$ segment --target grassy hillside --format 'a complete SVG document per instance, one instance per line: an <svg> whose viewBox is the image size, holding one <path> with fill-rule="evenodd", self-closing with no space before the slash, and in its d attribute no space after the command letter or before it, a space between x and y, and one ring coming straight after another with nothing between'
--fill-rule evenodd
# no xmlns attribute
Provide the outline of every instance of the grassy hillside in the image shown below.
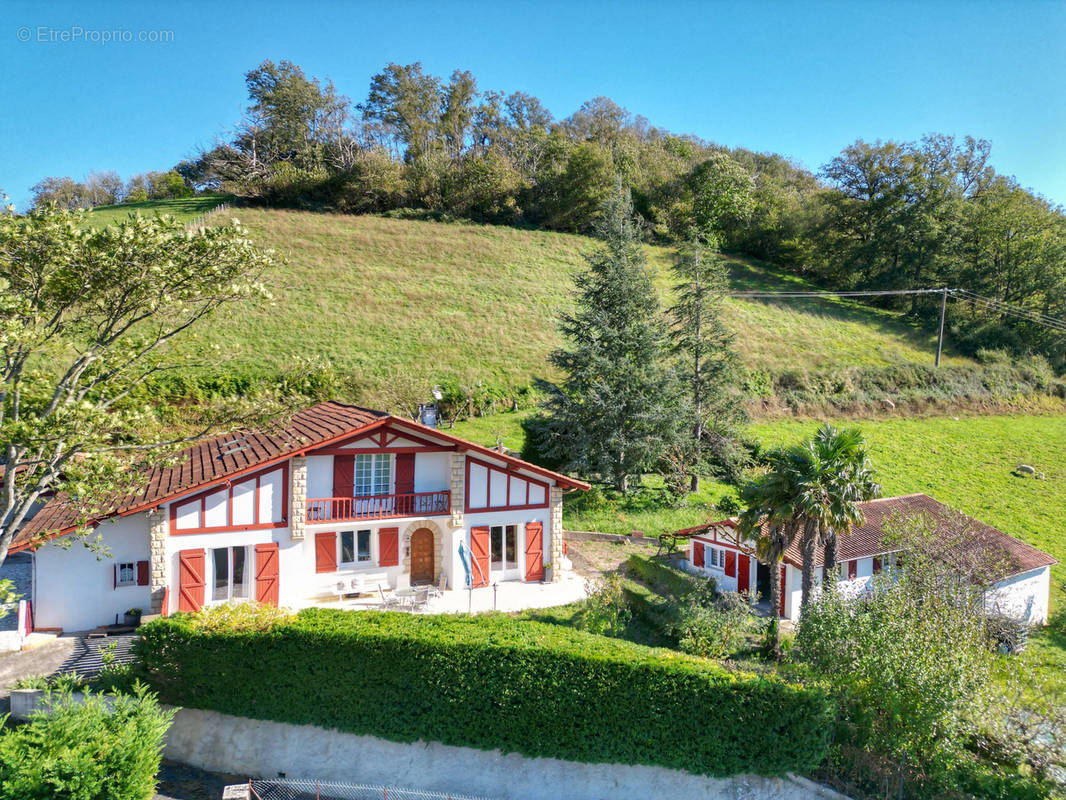
<svg viewBox="0 0 1066 800"><path fill-rule="evenodd" d="M229 195L206 195L194 197L121 204L108 206L100 206L91 210L88 217L89 223L94 227L99 228L126 219L129 214L140 214L144 216L152 216L168 214L183 222L189 222L230 199Z"/></svg>
<svg viewBox="0 0 1066 800"><path fill-rule="evenodd" d="M274 250L288 262L273 279L275 300L233 310L224 323L200 330L198 337L233 353L235 368L277 369L302 356L328 357L342 374L356 374L363 401L372 402L397 381L427 383L452 380L506 387L525 385L532 377L551 375L545 356L561 343L554 324L560 312L571 307L572 275L583 266L582 253L595 244L586 237L513 228L243 208L236 213L255 241ZM729 303L728 314L747 365L764 370L932 362L935 338L900 321L899 317L848 302L825 301L757 302L736 300ZM804 282L751 262L729 259L737 288L797 288ZM668 299L670 250L648 246L649 262L657 272L657 285ZM948 364L965 361L949 354Z"/></svg>

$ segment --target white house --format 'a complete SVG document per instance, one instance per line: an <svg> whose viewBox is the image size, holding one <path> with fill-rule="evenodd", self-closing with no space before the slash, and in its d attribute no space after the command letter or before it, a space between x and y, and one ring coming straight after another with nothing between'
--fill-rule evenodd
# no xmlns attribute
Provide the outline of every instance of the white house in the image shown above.
<svg viewBox="0 0 1066 800"><path fill-rule="evenodd" d="M562 562L562 493L589 487L585 483L405 419L337 402L325 402L296 413L280 430L236 432L198 443L181 452L171 468L154 468L138 491L120 500L93 525L112 555L103 558L79 544L66 548L61 537L75 529L73 510L60 499L52 499L18 532L11 550L32 555L31 615L35 629L84 630L115 622L130 607L162 614L248 598L286 606L308 605L327 592L357 585L361 576L384 577L392 588L444 580L452 587L465 586L466 570L460 556L460 543L467 549L474 586L503 581L541 581L546 564Z"/></svg>
<svg viewBox="0 0 1066 800"><path fill-rule="evenodd" d="M1018 539L969 517L963 517L967 520L971 547L994 548L1006 567L1006 573L986 590L986 602L989 608L1035 624L1047 624L1051 565L1057 563L1056 559ZM838 584L844 592L864 592L875 574L897 556L883 541L884 523L894 515L924 513L936 519L959 513L923 493L861 502L864 523L838 539ZM721 588L734 591L757 590L764 598L769 596L769 567L757 561L753 541L740 541L735 520L724 520L677 532L691 536L688 555L692 569L715 578ZM802 588L802 558L798 541L794 541L786 552L781 566L782 588L779 616L794 621L799 619ZM826 579L822 550L817 550L815 562L815 581L819 584Z"/></svg>

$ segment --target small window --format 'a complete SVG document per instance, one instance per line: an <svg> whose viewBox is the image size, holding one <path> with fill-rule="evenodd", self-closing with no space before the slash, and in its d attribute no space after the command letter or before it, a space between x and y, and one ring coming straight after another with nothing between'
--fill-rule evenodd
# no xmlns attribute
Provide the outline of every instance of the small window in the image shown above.
<svg viewBox="0 0 1066 800"><path fill-rule="evenodd" d="M136 564L132 562L122 562L117 565L117 569L116 586L133 586L137 585Z"/></svg>
<svg viewBox="0 0 1066 800"><path fill-rule="evenodd" d="M340 563L347 565L372 562L371 545L371 530L360 530L358 531L342 531L340 535Z"/></svg>
<svg viewBox="0 0 1066 800"><path fill-rule="evenodd" d="M250 585L248 570L248 548L243 546L215 548L211 549L212 563L211 600L215 602L226 602L230 600L249 599Z"/></svg>
<svg viewBox="0 0 1066 800"><path fill-rule="evenodd" d="M361 497L374 496L388 494L391 480L391 454L357 454L354 458L354 497Z"/></svg>

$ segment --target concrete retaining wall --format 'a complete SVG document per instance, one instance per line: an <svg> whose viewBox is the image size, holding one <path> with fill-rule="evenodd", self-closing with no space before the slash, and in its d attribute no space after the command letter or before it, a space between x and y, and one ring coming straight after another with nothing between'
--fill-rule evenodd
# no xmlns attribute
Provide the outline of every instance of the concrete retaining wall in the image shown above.
<svg viewBox="0 0 1066 800"><path fill-rule="evenodd" d="M657 539L634 535L610 534L606 533L583 531L569 531L564 531L564 540L571 541L600 541L641 543L656 546L658 543Z"/></svg>
<svg viewBox="0 0 1066 800"><path fill-rule="evenodd" d="M746 775L717 779L659 767L608 764L587 764L420 742L405 744L314 727L262 721L193 709L179 709L167 735L164 753L167 758L207 770L260 778L284 777L336 782L381 785L512 800L541 800L550 796L572 800L645 800L652 797L669 797L673 800L849 800L844 795L798 776L777 779ZM11 696L12 717L23 720L44 703L42 690L13 690ZM75 702L84 696L74 693Z"/></svg>
<svg viewBox="0 0 1066 800"><path fill-rule="evenodd" d="M772 779L755 776L715 779L657 767L578 763L427 743L404 744L313 727L245 719L207 711L183 709L178 712L166 741L165 757L204 769L260 777L310 778L325 781L377 784L514 800L541 800L550 796L578 800L646 800L650 797L669 797L674 800L847 800L843 795L801 778Z"/></svg>

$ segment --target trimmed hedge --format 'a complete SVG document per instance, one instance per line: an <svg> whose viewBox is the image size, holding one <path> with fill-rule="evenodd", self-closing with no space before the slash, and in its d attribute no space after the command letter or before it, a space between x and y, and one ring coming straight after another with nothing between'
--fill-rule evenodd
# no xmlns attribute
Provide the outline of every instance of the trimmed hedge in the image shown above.
<svg viewBox="0 0 1066 800"><path fill-rule="evenodd" d="M517 620L503 615L468 617L309 609L267 631L204 631L185 613L143 625L135 650L148 681L166 702L247 717L323 727L402 742L423 741L578 761L657 765L717 776L747 773L770 775L811 770L826 759L833 706L822 691L786 683L775 677L728 671L712 662L548 624Z"/></svg>

